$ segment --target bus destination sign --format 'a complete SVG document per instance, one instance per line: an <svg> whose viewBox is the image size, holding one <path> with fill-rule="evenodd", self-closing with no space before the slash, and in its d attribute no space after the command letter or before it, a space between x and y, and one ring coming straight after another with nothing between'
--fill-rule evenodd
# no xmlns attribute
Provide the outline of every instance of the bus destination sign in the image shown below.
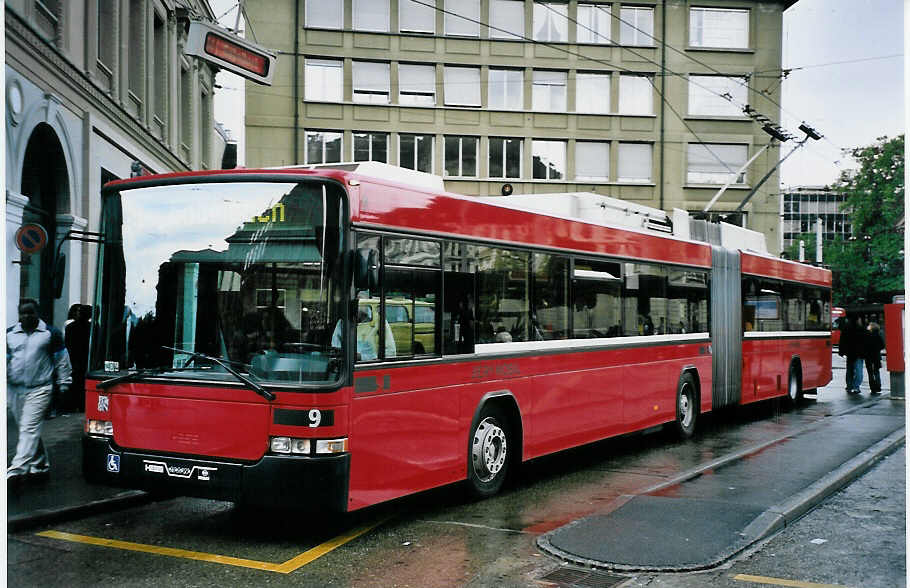
<svg viewBox="0 0 910 588"><path fill-rule="evenodd" d="M248 79L264 85L271 85L276 59L275 54L257 45L212 24L196 21L191 24L184 52L188 55L194 55Z"/></svg>

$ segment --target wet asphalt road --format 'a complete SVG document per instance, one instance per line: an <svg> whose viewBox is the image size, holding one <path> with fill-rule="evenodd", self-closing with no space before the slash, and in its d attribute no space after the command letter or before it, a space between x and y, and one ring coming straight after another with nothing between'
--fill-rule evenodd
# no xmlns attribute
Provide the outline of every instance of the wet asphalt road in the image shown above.
<svg viewBox="0 0 910 588"><path fill-rule="evenodd" d="M623 494L632 494L693 467L869 402L868 394L847 398L838 384L822 390L817 400L786 411L774 402L704 418L694 440L678 442L659 432L606 441L526 464L517 483L498 496L481 502L467 501L458 487L444 488L342 517L241 511L226 503L193 499L168 500L9 536L7 546L9 586L211 586L305 585L310 586L547 586L545 576L568 568L534 544L538 535L603 509ZM906 552L903 526L905 474L903 448L793 526L722 568L698 574L631 575L614 578L623 586L762 586L738 575L850 586L904 586ZM107 546L36 534L51 531L109 541ZM344 534L364 532L346 543ZM835 370L835 382L844 374Z"/></svg>

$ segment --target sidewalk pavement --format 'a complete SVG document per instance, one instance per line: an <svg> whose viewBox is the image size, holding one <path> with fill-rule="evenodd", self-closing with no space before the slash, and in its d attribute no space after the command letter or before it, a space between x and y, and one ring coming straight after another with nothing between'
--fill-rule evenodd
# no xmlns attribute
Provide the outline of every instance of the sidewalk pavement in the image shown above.
<svg viewBox="0 0 910 588"><path fill-rule="evenodd" d="M81 435L84 428L84 413L70 413L45 421L42 433L42 439L48 452L51 465L50 478L43 481L29 481L15 489L7 488L7 532L13 532L54 521L77 517L96 512L106 511L149 500L148 493L87 484L82 475L82 456ZM18 432L16 426L7 410L7 464L15 453Z"/></svg>
<svg viewBox="0 0 910 588"><path fill-rule="evenodd" d="M681 572L713 568L800 518L823 500L870 469L878 461L905 443L906 427L904 398L890 400L889 381L883 381L883 395L870 397L867 381L861 388L862 395L847 397L854 406L772 440L702 465L633 496L625 496L608 506L604 511L573 522L538 538L538 546L548 553L575 564L619 571ZM819 391L819 399L844 399L844 359L834 356L834 381Z"/></svg>

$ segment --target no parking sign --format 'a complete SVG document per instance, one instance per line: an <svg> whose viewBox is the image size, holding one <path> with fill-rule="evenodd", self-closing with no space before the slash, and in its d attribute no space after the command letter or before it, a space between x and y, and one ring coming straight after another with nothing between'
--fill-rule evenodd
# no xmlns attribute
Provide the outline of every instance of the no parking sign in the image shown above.
<svg viewBox="0 0 910 588"><path fill-rule="evenodd" d="M18 229L15 235L15 240L17 248L24 253L33 254L41 251L47 245L48 236L46 231L40 224L30 223L22 226Z"/></svg>

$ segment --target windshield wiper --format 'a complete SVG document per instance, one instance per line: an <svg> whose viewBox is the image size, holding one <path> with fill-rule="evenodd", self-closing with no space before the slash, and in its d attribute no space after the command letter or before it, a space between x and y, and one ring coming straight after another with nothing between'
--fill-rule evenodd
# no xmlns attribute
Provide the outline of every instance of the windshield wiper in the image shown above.
<svg viewBox="0 0 910 588"><path fill-rule="evenodd" d="M219 358L196 352L174 348L166 346L161 346L162 348L179 353L189 355L191 359L199 358L207 360L217 364L223 368L255 392L266 399L272 401L276 398L275 394L269 391L231 367L227 362Z"/></svg>
<svg viewBox="0 0 910 588"><path fill-rule="evenodd" d="M141 369L98 382L95 386L99 389L106 389L124 381L141 379L148 376L158 375L167 371L176 371L177 368L163 367L157 367L155 368L145 368Z"/></svg>

